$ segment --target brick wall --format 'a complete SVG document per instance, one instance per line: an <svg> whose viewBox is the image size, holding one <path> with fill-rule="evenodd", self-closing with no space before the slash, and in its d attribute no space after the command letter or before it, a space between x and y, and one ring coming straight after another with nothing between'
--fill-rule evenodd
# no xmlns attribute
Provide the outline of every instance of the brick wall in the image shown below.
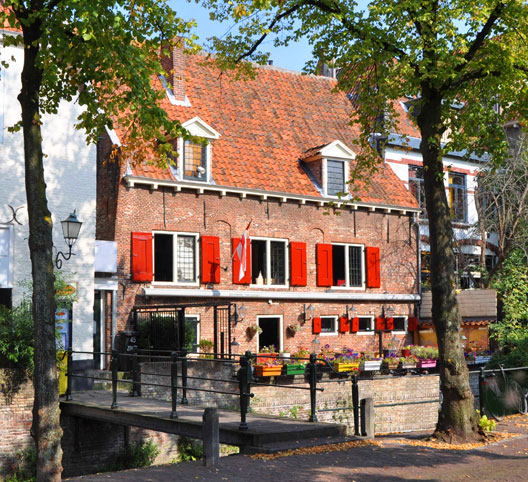
<svg viewBox="0 0 528 482"><path fill-rule="evenodd" d="M302 292L341 293L348 296L358 294L407 294L416 292L416 241L410 237L409 216L394 212L371 211L365 208L344 209L339 216L314 204L289 201L267 200L250 196L244 198L232 194L198 193L183 188L180 193L171 188L162 186L152 189L148 186L126 187L122 181L116 190L115 165L103 164L100 158L98 169L99 188L98 207L105 212L98 216L98 239L116 240L118 245L118 276L120 280L118 298L117 331L131 329L131 311L134 305L179 303L197 301L192 295L194 290L205 288L251 291L256 288L232 284L231 240L240 236L251 219L250 236L277 238L306 243L308 285L304 287L266 288L271 294L278 291L291 293L291 300L260 300L248 298L242 301L248 310L245 320L234 327L233 336L239 344L238 351L258 349L257 337L247 337L247 327L257 323L257 316L282 315L283 348L292 351L313 341L311 320L293 337L287 331L288 325L301 322L304 304L312 304L315 309L314 316L344 315L346 306L354 305L357 315L369 315L380 316L384 302L348 299L343 301L319 302L302 297ZM189 287L189 298L143 296L143 287L160 286L153 283L139 283L131 281L131 232L151 232L155 230L185 232L220 237L221 284ZM379 247L381 256L381 287L377 289L329 289L316 286L316 247L317 243L352 243ZM345 346L372 351L377 349L376 337L347 334L321 338L321 343L328 343L333 347ZM204 309L191 311L200 315L200 337L212 339L212 313ZM395 315L414 316L414 303L387 300L384 304L393 306ZM399 337L401 344L412 342L411 336ZM213 298L198 301L219 301Z"/></svg>
<svg viewBox="0 0 528 482"><path fill-rule="evenodd" d="M18 452L23 451L34 444L30 435L30 431L32 420L33 392L33 386L31 382L25 382L14 396L10 402L6 400L4 389L6 383L5 376L5 370L0 369L0 385L2 388L0 395L0 472L0 476L9 470L9 458Z"/></svg>
<svg viewBox="0 0 528 482"><path fill-rule="evenodd" d="M375 406L375 433L389 433L422 430L432 430L436 425L438 413L439 375L409 376L382 376L359 380L359 399L373 397ZM284 376L276 379L280 385L294 384L305 389L276 387L267 376L262 379L263 383L270 382L269 386L252 386L251 391L255 395L250 404L253 411L261 413L304 419L308 419L310 410L310 394L303 376ZM351 381L340 382L335 378L330 378L325 374L318 386L325 390L317 393L318 420L325 422L345 423L353 434L353 411L349 409L338 411L323 411L326 409L352 406L352 388ZM236 380L235 375L238 365L197 361L189 364L187 375L215 379L231 379ZM199 403L226 408L239 408L239 396L212 394L189 390L187 396L190 403ZM170 384L170 365L166 363L146 363L141 365L141 370L146 373L158 373L159 376L143 375L141 381L150 383ZM237 385L218 382L188 379L188 387L213 388L224 391L238 391ZM170 400L170 388L142 387L142 395L151 398Z"/></svg>

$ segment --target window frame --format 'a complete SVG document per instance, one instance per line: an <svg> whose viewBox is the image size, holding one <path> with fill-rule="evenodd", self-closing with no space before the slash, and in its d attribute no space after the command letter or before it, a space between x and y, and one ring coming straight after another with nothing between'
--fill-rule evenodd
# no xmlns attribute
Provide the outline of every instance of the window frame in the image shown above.
<svg viewBox="0 0 528 482"><path fill-rule="evenodd" d="M365 251L366 246L364 244L348 243L328 243L332 246L345 246L345 286L330 285L330 289L335 289L344 290L342 289L351 290L366 290L366 249ZM350 286L350 268L349 251L348 247L361 247L360 261L361 259L361 286ZM333 281L333 271L335 262L333 257L332 259L332 283Z"/></svg>
<svg viewBox="0 0 528 482"><path fill-rule="evenodd" d="M266 241L266 272L270 274L266 283L262 284L256 284L250 283L250 288L285 288L289 287L289 267L289 240L284 238L275 238L254 236L250 236L249 240L251 248L250 253L251 254L250 265L252 269L254 251L251 245L252 241ZM275 241L284 243L284 274L285 284L271 284L271 241ZM258 277L258 273L254 273L256 274L255 278ZM251 276L253 281L253 270Z"/></svg>
<svg viewBox="0 0 528 482"><path fill-rule="evenodd" d="M157 285L174 286L200 286L200 263L201 253L199 243L200 236L199 233L175 231L169 231L155 230L151 232L153 237L152 243L153 257L153 278L152 283ZM156 264L155 247L155 236L160 234L167 235L171 235L173 239L172 247L173 249L173 265L172 269L173 277L173 281L160 281L155 279L156 272L155 268ZM178 262L178 252L177 237L179 236L185 236L194 237L194 277L195 281L191 282L186 281L182 282L178 281L178 275L177 270Z"/></svg>
<svg viewBox="0 0 528 482"><path fill-rule="evenodd" d="M337 315L322 315L320 316L321 320L321 332L318 334L321 336L336 336L339 334L338 329L338 324L339 316ZM331 318L333 321L333 331L323 331L323 319L325 319L326 318Z"/></svg>
<svg viewBox="0 0 528 482"><path fill-rule="evenodd" d="M395 315L390 317L393 318L394 321L396 318L402 318L404 321L404 330L392 330L391 333L394 334L407 334L408 332L408 316L404 315Z"/></svg>
<svg viewBox="0 0 528 482"><path fill-rule="evenodd" d="M449 171L447 176L448 182L447 190L448 192L448 201L451 219L452 222L456 223L467 224L468 222L468 199L467 174L454 171ZM464 218L462 219L455 216L454 207L456 203L457 196L460 192L463 197ZM452 184L452 176L460 176L464 182L463 184Z"/></svg>
<svg viewBox="0 0 528 482"><path fill-rule="evenodd" d="M409 192L414 196L422 210L420 217L427 220L426 202L425 197L424 176L423 167L418 165L410 164L408 167L408 180ZM409 174L412 171L416 173L419 171L417 170L422 170L421 177L416 176L411 178ZM418 195L417 197L411 188L411 184L416 185L416 192Z"/></svg>
<svg viewBox="0 0 528 482"><path fill-rule="evenodd" d="M191 318L195 319L196 323L196 336L197 336L196 341L197 349L196 347L196 352L190 352L193 353L200 353L200 349L199 345L200 339L200 322L201 324L200 314L193 313L191 314L185 314L185 322L187 322L187 318Z"/></svg>
<svg viewBox="0 0 528 482"><path fill-rule="evenodd" d="M328 161L334 162L338 162L342 164L343 168L343 187L342 191L346 196L346 186L347 186L346 182L348 171L348 162L342 159L332 158L324 158L324 175L325 173L324 182L325 182L324 189L325 194L327 197L338 198L340 197L336 194L330 194L328 190L328 182L329 178L328 171Z"/></svg>
<svg viewBox="0 0 528 482"><path fill-rule="evenodd" d="M209 149L210 144L209 140L203 144L198 142L194 142L188 139L184 140L182 138L181 161L181 175L183 180L188 181L193 181L202 183L209 182L209 174L210 170L209 167L210 147ZM201 146L203 148L202 153L202 157L200 167L205 168L203 179L196 177L192 176L188 176L185 174L186 160L186 143L193 145Z"/></svg>
<svg viewBox="0 0 528 482"><path fill-rule="evenodd" d="M357 316L358 319L365 318L371 319L370 320L370 330L363 330L359 329L359 323L358 326L358 330L356 333L357 335L366 336L375 335L375 316L373 315L361 315Z"/></svg>
<svg viewBox="0 0 528 482"><path fill-rule="evenodd" d="M284 318L282 314L262 314L256 316L256 325L260 327L260 319L267 318L279 318L279 341L280 347L276 347L279 352L283 351L284 347ZM258 353L260 344L259 338L260 334L257 332L255 339L256 339L256 353Z"/></svg>

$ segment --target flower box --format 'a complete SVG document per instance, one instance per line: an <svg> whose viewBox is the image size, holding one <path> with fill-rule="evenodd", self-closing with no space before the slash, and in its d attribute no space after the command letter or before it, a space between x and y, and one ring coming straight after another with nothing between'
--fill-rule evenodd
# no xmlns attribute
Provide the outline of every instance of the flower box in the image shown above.
<svg viewBox="0 0 528 482"><path fill-rule="evenodd" d="M360 363L358 362L349 362L345 363L341 362L334 362L333 365L334 369L338 372L358 371Z"/></svg>
<svg viewBox="0 0 528 482"><path fill-rule="evenodd" d="M420 360L419 362L418 360L417 367L420 368L432 368L436 367L437 361L438 360Z"/></svg>
<svg viewBox="0 0 528 482"><path fill-rule="evenodd" d="M475 363L478 364L484 364L489 362L491 358L491 356L476 356L475 359Z"/></svg>
<svg viewBox="0 0 528 482"><path fill-rule="evenodd" d="M411 350L409 349L403 349L401 350L402 356L403 357L409 357L411 353Z"/></svg>
<svg viewBox="0 0 528 482"><path fill-rule="evenodd" d="M282 365L265 366L263 365L255 365L255 372L257 376L280 376L282 372Z"/></svg>
<svg viewBox="0 0 528 482"><path fill-rule="evenodd" d="M400 368L403 369L412 369L416 368L417 364L416 363L408 362L402 362Z"/></svg>
<svg viewBox="0 0 528 482"><path fill-rule="evenodd" d="M260 364L273 363L277 360L278 353L259 353L258 355L257 353L257 358L256 363Z"/></svg>
<svg viewBox="0 0 528 482"><path fill-rule="evenodd" d="M390 360L384 360L383 363L383 368L388 369L397 369L399 365L399 360L397 359L392 359Z"/></svg>
<svg viewBox="0 0 528 482"><path fill-rule="evenodd" d="M375 371L380 370L381 366L381 360L368 360L361 363L361 371Z"/></svg>
<svg viewBox="0 0 528 482"><path fill-rule="evenodd" d="M286 369L286 374L289 375L304 374L305 370L306 364L302 363L299 363L295 364L288 364L284 365Z"/></svg>

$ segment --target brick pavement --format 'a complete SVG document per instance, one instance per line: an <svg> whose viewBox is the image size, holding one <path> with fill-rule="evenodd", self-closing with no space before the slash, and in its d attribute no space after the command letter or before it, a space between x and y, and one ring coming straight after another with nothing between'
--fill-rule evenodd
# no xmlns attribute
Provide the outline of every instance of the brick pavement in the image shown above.
<svg viewBox="0 0 528 482"><path fill-rule="evenodd" d="M130 482L201 481L219 481L242 482L254 480L264 481L287 480L291 482L322 481L327 482L367 482L380 481L395 482L407 480L436 481L457 481L470 480L507 482L528 480L528 416L517 416L500 424L497 430L519 433L519 437L507 439L478 449L464 451L456 450L439 450L402 444L391 438L380 439L382 446L366 446L353 448L345 451L313 455L296 455L267 461L239 455L222 458L218 468L207 469L199 462L187 462L174 465L80 477L68 480L78 482L101 482L106 480Z"/></svg>

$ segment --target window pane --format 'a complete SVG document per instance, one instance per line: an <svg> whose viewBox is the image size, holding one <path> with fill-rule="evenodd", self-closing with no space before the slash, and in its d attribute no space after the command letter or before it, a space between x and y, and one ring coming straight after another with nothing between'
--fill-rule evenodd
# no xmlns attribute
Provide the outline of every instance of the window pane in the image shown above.
<svg viewBox="0 0 528 482"><path fill-rule="evenodd" d="M193 143L189 141L185 141L184 148L184 177L189 179L198 180L206 180L206 147L205 145Z"/></svg>
<svg viewBox="0 0 528 482"><path fill-rule="evenodd" d="M372 318L368 317L359 317L359 331L372 331Z"/></svg>
<svg viewBox="0 0 528 482"><path fill-rule="evenodd" d="M174 281L173 276L173 234L154 234L154 281L161 281L170 282Z"/></svg>
<svg viewBox="0 0 528 482"><path fill-rule="evenodd" d="M178 282L195 282L195 242L196 238L193 236L178 235L178 245L177 263L178 277Z"/></svg>
<svg viewBox="0 0 528 482"><path fill-rule="evenodd" d="M266 269L267 265L266 246L266 240L251 240L251 264L252 284L267 284L267 273Z"/></svg>
<svg viewBox="0 0 528 482"><path fill-rule="evenodd" d="M394 326L393 330L396 331L405 331L405 317L395 317L393 318L394 322Z"/></svg>
<svg viewBox="0 0 528 482"><path fill-rule="evenodd" d="M349 246L349 274L350 286L361 287L362 285L362 271L361 267L362 251L361 247L357 246Z"/></svg>
<svg viewBox="0 0 528 482"><path fill-rule="evenodd" d="M199 320L198 316L194 315L185 315L185 345L188 351L189 352L196 353L198 350L198 338L199 324Z"/></svg>
<svg viewBox="0 0 528 482"><path fill-rule="evenodd" d="M285 243L281 241L270 241L271 257L271 285L285 285Z"/></svg>
<svg viewBox="0 0 528 482"><path fill-rule="evenodd" d="M339 245L332 245L332 259L333 281L333 286L346 286L345 254L345 246Z"/></svg>
<svg viewBox="0 0 528 482"><path fill-rule="evenodd" d="M333 196L337 195L339 193L343 193L345 189L344 178L344 162L340 161L327 160L327 194Z"/></svg>
<svg viewBox="0 0 528 482"><path fill-rule="evenodd" d="M451 216L454 221L463 222L467 222L466 210L467 202L466 179L464 174L449 174L449 199Z"/></svg>
<svg viewBox="0 0 528 482"><path fill-rule="evenodd" d="M336 331L335 326L335 317L321 317L321 332L324 333L333 333Z"/></svg>

